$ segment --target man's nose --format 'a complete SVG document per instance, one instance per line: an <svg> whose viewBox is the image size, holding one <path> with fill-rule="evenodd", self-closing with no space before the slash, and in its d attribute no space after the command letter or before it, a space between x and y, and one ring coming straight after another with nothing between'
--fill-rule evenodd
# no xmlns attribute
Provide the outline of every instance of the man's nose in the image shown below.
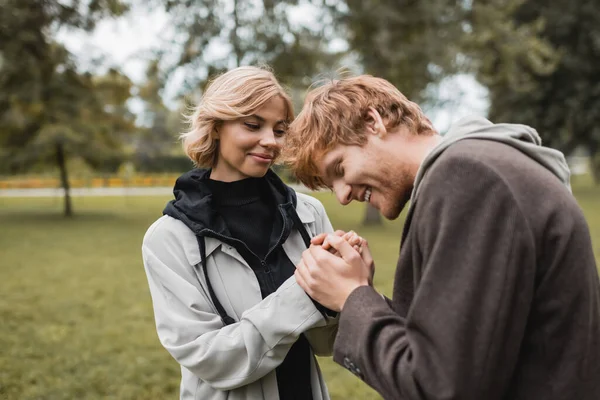
<svg viewBox="0 0 600 400"><path fill-rule="evenodd" d="M351 186L347 185L339 181L334 183L333 189L338 200L340 204L345 205L349 204L352 200Z"/></svg>

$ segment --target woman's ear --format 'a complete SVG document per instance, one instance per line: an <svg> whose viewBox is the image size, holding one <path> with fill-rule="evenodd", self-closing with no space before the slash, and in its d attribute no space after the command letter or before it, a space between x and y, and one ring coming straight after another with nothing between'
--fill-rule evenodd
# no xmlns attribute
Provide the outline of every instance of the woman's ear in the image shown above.
<svg viewBox="0 0 600 400"><path fill-rule="evenodd" d="M381 116L377 110L373 107L369 107L366 118L366 124L367 132L381 137L385 136L387 132L386 128Z"/></svg>

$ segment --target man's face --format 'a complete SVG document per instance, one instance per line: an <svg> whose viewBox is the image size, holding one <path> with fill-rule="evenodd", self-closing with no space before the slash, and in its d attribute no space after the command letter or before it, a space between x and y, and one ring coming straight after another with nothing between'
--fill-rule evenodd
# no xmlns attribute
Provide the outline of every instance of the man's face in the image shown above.
<svg viewBox="0 0 600 400"><path fill-rule="evenodd" d="M368 202L380 212L387 219L396 219L410 198L413 185L413 178L408 171L408 165L398 158L386 145L385 140L371 134L366 144L362 146L356 146L338 145L326 153L316 163L320 173L327 185L332 188L339 202L344 206L354 200Z"/></svg>

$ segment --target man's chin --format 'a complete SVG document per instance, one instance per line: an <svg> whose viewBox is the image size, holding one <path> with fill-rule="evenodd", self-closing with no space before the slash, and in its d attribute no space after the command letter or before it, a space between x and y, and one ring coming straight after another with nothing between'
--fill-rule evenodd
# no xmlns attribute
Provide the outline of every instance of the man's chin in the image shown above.
<svg viewBox="0 0 600 400"><path fill-rule="evenodd" d="M388 209L382 210L380 210L381 215L385 218L389 220L394 220L398 218L405 207L407 203L407 201L403 201L402 203Z"/></svg>
<svg viewBox="0 0 600 400"><path fill-rule="evenodd" d="M398 218L400 214L400 212L395 212L381 212L381 215L385 218L389 220L394 220Z"/></svg>

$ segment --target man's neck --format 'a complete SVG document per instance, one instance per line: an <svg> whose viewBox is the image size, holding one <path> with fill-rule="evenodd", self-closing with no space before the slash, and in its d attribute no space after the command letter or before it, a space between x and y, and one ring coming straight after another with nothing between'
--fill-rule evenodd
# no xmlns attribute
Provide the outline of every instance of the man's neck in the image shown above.
<svg viewBox="0 0 600 400"><path fill-rule="evenodd" d="M399 146L400 150L400 157L407 163L410 174L415 177L420 167L426 158L437 145L442 141L442 137L439 134L435 133L430 135L415 135L404 137L403 143Z"/></svg>

